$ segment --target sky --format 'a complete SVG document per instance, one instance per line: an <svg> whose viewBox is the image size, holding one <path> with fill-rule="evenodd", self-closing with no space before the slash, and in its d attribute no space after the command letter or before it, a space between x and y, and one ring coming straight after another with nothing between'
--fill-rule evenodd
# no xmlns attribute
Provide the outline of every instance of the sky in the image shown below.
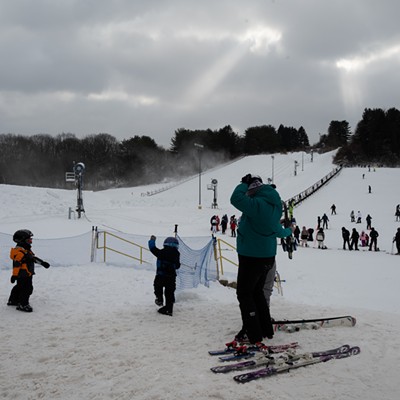
<svg viewBox="0 0 400 400"><path fill-rule="evenodd" d="M240 159L204 172L202 183L202 208L198 208L198 177L170 185L162 184L82 193L86 213L82 219L68 219L68 208L76 204L76 190L0 185L0 335L2 355L0 366L0 398L22 400L28 399L61 400L77 399L98 400L144 400L165 399L234 400L272 398L286 400L310 398L324 400L384 399L399 400L398 374L400 317L398 283L400 279L399 256L393 255L392 238L400 224L394 217L395 206L400 202L399 192L392 189L398 185L400 169L345 168L326 185L294 209L294 215L299 226L315 227L317 216L327 212L329 220L325 243L328 249L319 251L315 242L294 252L292 261L278 246L277 267L282 280L283 295L274 290L271 299L271 314L276 319L352 315L358 320L354 327L331 327L293 333L277 332L267 344L299 343L298 353L324 350L347 344L362 348L359 355L343 360L336 360L242 385L231 380L238 373L214 374L209 369L220 364L219 358L208 356L208 350L224 347L242 326L235 290L216 283L177 291L173 317L158 315L153 292L156 259L150 255L144 256L148 263L141 264L116 253L104 263L102 248L96 252L95 262L90 263L90 241L92 225L146 247L150 234L156 234L159 248L164 237L171 235L176 223L182 241L194 249L211 238L209 218L214 214L241 215L229 202L230 195L242 176L249 172L258 173L265 180L271 173L271 156L259 155ZM12 234L21 227L33 231L33 250L37 256L50 262L51 268L36 267L30 314L20 312L6 305L10 290L11 265L9 256ZM293 160L301 160L301 153L275 154L275 182L282 198L287 199L310 187L333 169L332 152L304 158L304 163L294 177ZM378 244L380 252L342 250L341 227L365 229L367 212L372 216L373 225L379 233ZM229 234L216 233L224 257L237 262L237 253L225 243L236 244ZM233 282L236 278L237 266L224 260L222 277ZM218 209L211 208L213 193L206 188L213 177L218 180ZM362 212L362 224L350 223L351 209ZM146 196L146 192L163 188L156 195ZM336 205L337 215L329 214L332 203ZM122 250L111 242L106 242L117 250Z"/></svg>
<svg viewBox="0 0 400 400"><path fill-rule="evenodd" d="M229 124L241 136L248 127L264 125L304 127L311 143L317 142L320 134L325 134L332 120L346 120L354 130L365 108L399 108L398 88L400 83L400 32L398 28L399 2L395 0L354 0L350 1L292 0L227 0L213 1L173 0L169 1L107 0L14 0L0 0L0 133L12 133L28 135L43 133L53 135L69 132L81 137L91 134L108 133L121 140L137 135L150 137L167 149L178 128L217 130Z"/></svg>

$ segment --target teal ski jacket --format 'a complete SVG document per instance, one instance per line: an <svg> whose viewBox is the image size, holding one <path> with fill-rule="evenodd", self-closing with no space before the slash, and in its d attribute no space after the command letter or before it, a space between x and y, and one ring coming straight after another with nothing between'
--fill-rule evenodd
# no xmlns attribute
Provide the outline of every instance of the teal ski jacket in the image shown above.
<svg viewBox="0 0 400 400"><path fill-rule="evenodd" d="M251 197L247 195L248 185L244 183L240 183L234 190L230 199L231 204L242 213L238 227L237 236L237 251L239 255L260 258L275 256L277 251L277 238L283 238L289 236L292 232L291 228L283 228L280 222L282 215L282 201L277 191L270 185L262 185L258 191Z"/></svg>

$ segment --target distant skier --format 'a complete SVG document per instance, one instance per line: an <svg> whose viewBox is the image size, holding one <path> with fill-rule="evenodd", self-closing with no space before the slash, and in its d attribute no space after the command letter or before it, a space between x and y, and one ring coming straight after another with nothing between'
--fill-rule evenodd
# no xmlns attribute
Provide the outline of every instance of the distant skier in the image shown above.
<svg viewBox="0 0 400 400"><path fill-rule="evenodd" d="M236 221L235 215L232 215L230 218L230 223L231 235L232 237L236 237L237 219Z"/></svg>
<svg viewBox="0 0 400 400"><path fill-rule="evenodd" d="M335 204L332 204L331 209L331 215L335 215L334 214L336 215L336 208Z"/></svg>
<svg viewBox="0 0 400 400"><path fill-rule="evenodd" d="M361 223L362 221L362 215L360 211L358 211L357 214L357 222L355 223Z"/></svg>
<svg viewBox="0 0 400 400"><path fill-rule="evenodd" d="M214 235L217 231L217 216L215 215L213 216L212 217L210 221L211 223L211 230Z"/></svg>
<svg viewBox="0 0 400 400"><path fill-rule="evenodd" d="M369 244L369 237L367 233L363 231L362 231L360 236L361 246L364 247L368 246Z"/></svg>
<svg viewBox="0 0 400 400"><path fill-rule="evenodd" d="M359 234L356 229L357 228L353 228L352 230L350 246L350 250L354 250L353 249L358 251L358 243L360 235Z"/></svg>
<svg viewBox="0 0 400 400"><path fill-rule="evenodd" d="M350 214L351 222L355 222L355 214L353 209Z"/></svg>
<svg viewBox="0 0 400 400"><path fill-rule="evenodd" d="M325 212L321 218L322 222L322 228L324 229L328 229L328 225L329 219Z"/></svg>
<svg viewBox="0 0 400 400"><path fill-rule="evenodd" d="M326 249L326 246L324 245L325 235L323 228L320 228L317 233L316 235L316 239L318 243L318 249Z"/></svg>
<svg viewBox="0 0 400 400"><path fill-rule="evenodd" d="M308 242L309 233L306 227L304 225L303 227L300 236L301 242L301 246L306 247L308 247L307 240Z"/></svg>
<svg viewBox="0 0 400 400"><path fill-rule="evenodd" d="M377 238L379 237L379 233L376 231L374 227L372 227L370 233L370 238L369 251L373 250L372 249L372 247L374 247L374 251L379 251L378 247L377 246Z"/></svg>
<svg viewBox="0 0 400 400"><path fill-rule="evenodd" d="M396 207L395 215L396 217L396 222L400 220L400 205L399 203Z"/></svg>
<svg viewBox="0 0 400 400"><path fill-rule="evenodd" d="M368 191L370 194L372 190L370 184L368 187Z"/></svg>
<svg viewBox="0 0 400 400"><path fill-rule="evenodd" d="M313 236L314 230L315 229L309 228L307 229L308 233L308 238L307 240L311 242L315 241L314 240Z"/></svg>
<svg viewBox="0 0 400 400"><path fill-rule="evenodd" d="M366 218L367 225L366 229L369 230L371 229L371 225L372 217L368 214Z"/></svg>
<svg viewBox="0 0 400 400"><path fill-rule="evenodd" d="M397 228L397 231L394 237L393 241L396 245L397 251L396 255L400 255L400 228Z"/></svg>
<svg viewBox="0 0 400 400"><path fill-rule="evenodd" d="M348 230L344 227L342 227L342 231L343 245L343 250L346 250L346 243L347 245L349 250L352 250L349 239L350 239L350 234L349 230Z"/></svg>
<svg viewBox="0 0 400 400"><path fill-rule="evenodd" d="M225 234L227 227L228 222L228 218L227 214L224 214L221 220L221 226L222 234Z"/></svg>
<svg viewBox="0 0 400 400"><path fill-rule="evenodd" d="M293 235L295 239L297 245L301 244L300 243L300 229L297 224L294 230Z"/></svg>

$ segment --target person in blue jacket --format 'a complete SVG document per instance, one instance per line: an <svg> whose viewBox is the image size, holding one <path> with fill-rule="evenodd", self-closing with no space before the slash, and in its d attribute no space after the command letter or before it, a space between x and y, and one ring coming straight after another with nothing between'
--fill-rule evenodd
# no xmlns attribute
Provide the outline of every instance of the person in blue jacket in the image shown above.
<svg viewBox="0 0 400 400"><path fill-rule="evenodd" d="M237 279L237 296L243 324L242 330L236 335L236 340L241 341L247 339L252 344L263 347L263 338L272 338L274 334L268 305L263 290L268 271L274 266L277 249L277 238L283 238L292 234L292 228L283 228L281 224L282 210L282 201L274 185L265 185L259 176L248 174L242 178L241 182L234 190L230 199L231 204L242 212L237 235L237 249L239 264Z"/></svg>
<svg viewBox="0 0 400 400"><path fill-rule="evenodd" d="M158 249L156 246L156 238L153 234L148 242L149 249L157 258L157 268L153 286L154 286L154 293L156 297L155 302L157 306L163 306L157 311L162 314L172 316L173 314L173 307L175 300L176 278L176 270L180 268L180 263L179 242L175 237L168 237L164 240L163 249ZM165 296L165 307L164 304L164 294Z"/></svg>

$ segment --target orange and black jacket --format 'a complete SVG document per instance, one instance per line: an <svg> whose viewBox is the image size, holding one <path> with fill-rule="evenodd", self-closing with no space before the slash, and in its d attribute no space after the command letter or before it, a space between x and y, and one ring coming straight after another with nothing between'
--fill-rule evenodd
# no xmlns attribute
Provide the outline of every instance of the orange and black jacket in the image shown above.
<svg viewBox="0 0 400 400"><path fill-rule="evenodd" d="M16 247L12 248L10 252L10 257L13 261L13 271L12 275L18 278L25 278L30 277L35 274L34 270L34 266L35 258L34 253L30 249L26 249L17 245Z"/></svg>

